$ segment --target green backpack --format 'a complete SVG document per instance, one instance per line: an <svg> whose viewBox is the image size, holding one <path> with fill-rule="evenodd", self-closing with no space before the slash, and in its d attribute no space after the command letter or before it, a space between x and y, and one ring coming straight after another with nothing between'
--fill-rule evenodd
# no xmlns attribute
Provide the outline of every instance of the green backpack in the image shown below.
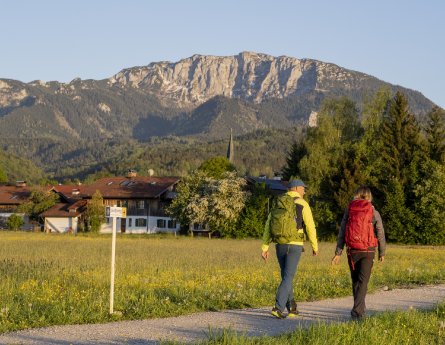
<svg viewBox="0 0 445 345"><path fill-rule="evenodd" d="M274 199L270 213L270 230L272 241L279 244L283 244L295 241L304 241L304 234L299 233L297 230L297 217L295 201L296 198L294 198L287 194L283 194L278 196Z"/></svg>

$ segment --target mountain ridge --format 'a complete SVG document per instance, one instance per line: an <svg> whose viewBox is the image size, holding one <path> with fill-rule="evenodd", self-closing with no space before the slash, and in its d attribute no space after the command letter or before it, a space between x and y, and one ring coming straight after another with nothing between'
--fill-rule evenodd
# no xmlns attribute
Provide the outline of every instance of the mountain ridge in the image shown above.
<svg viewBox="0 0 445 345"><path fill-rule="evenodd" d="M354 80L355 84L369 78L378 79L367 74L346 69L334 64L312 59L299 59L283 55L276 57L266 54L251 52L243 52L233 56L194 55L174 63L165 61L142 66L124 69L107 80L113 85L119 84L124 86L130 84L134 87L141 88L148 86L154 88L157 84L163 91L163 95L181 100L185 103L200 104L216 96L224 96L230 98L241 98L258 103L270 98L283 98L296 94L301 94L308 91L326 91L317 88L325 80L334 75L338 81L350 81L354 73L359 80ZM346 87L352 88L356 85L352 84L345 84ZM162 89L162 83L168 84ZM175 97L179 92L181 97ZM219 83L215 79L219 79Z"/></svg>
<svg viewBox="0 0 445 345"><path fill-rule="evenodd" d="M382 87L404 92L414 113L420 118L431 109L434 104L419 92L387 83L367 74L346 69L333 64L311 59L301 59L285 56L274 57L270 55L251 52L243 52L233 56L194 55L176 62L153 62L145 66L126 68L106 79L99 80L74 78L70 83L35 81L24 83L10 79L0 79L0 135L5 138L39 138L75 140L127 138L145 141L154 136L176 135L180 136L199 135L215 139L220 138L232 128L235 134L244 134L257 129L280 128L303 124L307 125L310 116L316 114L324 98L348 96L361 107L364 95L371 95Z"/></svg>

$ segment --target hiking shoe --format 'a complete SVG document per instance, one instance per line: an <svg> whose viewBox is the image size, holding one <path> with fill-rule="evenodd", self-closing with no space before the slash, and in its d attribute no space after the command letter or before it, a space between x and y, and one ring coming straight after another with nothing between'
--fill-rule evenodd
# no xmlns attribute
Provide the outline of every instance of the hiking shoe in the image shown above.
<svg viewBox="0 0 445 345"><path fill-rule="evenodd" d="M360 315L354 311L351 311L351 319L354 321L359 321L363 320L364 316L365 315Z"/></svg>
<svg viewBox="0 0 445 345"><path fill-rule="evenodd" d="M299 315L299 311L297 310L293 311L289 311L287 315L288 318L297 318Z"/></svg>
<svg viewBox="0 0 445 345"><path fill-rule="evenodd" d="M283 314L281 310L276 307L273 307L272 311L271 312L272 315L279 319L284 319L286 316Z"/></svg>
<svg viewBox="0 0 445 345"><path fill-rule="evenodd" d="M294 299L293 299L285 305L288 311L288 313L287 317L289 318L293 318L298 317L299 312L297 309L297 305Z"/></svg>

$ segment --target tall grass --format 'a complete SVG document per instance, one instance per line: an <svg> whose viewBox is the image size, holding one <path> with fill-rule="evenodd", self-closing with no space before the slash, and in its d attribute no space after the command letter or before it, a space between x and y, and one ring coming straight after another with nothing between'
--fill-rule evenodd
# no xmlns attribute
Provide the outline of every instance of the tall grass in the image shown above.
<svg viewBox="0 0 445 345"><path fill-rule="evenodd" d="M136 319L171 316L206 310L265 306L273 304L275 291L279 280L276 260L273 256L266 264L260 257L260 240L232 240L178 237L118 236L116 254L115 297L114 305L117 315L109 316L109 293L111 236L89 236L51 235L36 233L0 232L0 332L31 327L73 323L92 323L120 319ZM375 264L370 284L371 291L385 285L391 288L410 285L445 282L445 253L444 248L388 246L385 264ZM304 301L348 295L351 290L346 258L336 267L329 264L336 244L321 243L319 257L311 257L309 246L303 256L297 274L295 291L297 300Z"/></svg>

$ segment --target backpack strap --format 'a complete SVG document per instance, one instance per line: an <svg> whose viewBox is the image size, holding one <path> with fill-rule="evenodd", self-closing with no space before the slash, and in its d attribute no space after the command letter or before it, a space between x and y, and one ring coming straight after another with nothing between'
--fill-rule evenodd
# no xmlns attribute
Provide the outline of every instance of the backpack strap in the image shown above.
<svg viewBox="0 0 445 345"><path fill-rule="evenodd" d="M296 220L297 230L303 229L303 221L302 214L303 206L295 202L298 199L300 199L300 197L294 197L295 209L296 215Z"/></svg>

